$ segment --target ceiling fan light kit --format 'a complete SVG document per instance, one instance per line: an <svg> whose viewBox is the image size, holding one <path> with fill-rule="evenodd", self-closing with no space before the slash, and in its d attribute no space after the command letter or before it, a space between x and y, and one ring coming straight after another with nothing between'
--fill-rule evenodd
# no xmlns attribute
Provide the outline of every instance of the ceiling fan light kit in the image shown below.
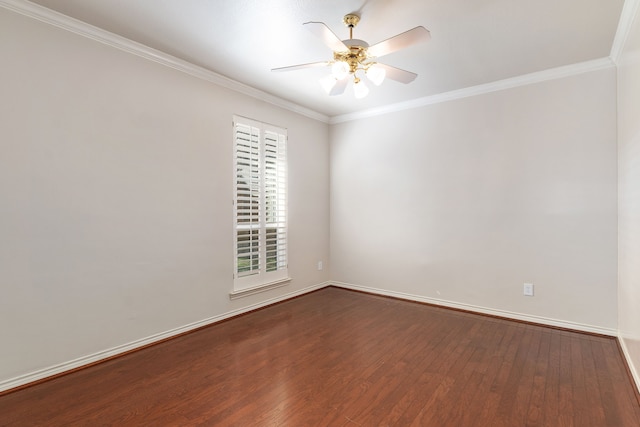
<svg viewBox="0 0 640 427"><path fill-rule="evenodd" d="M356 77L354 79L354 84L353 88L354 92L354 95L356 99L361 99L367 96L369 92L369 88L362 82L360 78Z"/></svg>
<svg viewBox="0 0 640 427"><path fill-rule="evenodd" d="M377 66L377 64L372 64L366 71L367 76L370 81L376 86L380 86L384 80L386 76L386 71L382 68Z"/></svg>
<svg viewBox="0 0 640 427"><path fill-rule="evenodd" d="M273 69L272 71L288 71L317 66L331 66L331 74L319 80L322 88L330 95L339 95L343 93L351 76L353 80L354 96L359 99L364 97L369 93L369 89L361 78L365 78L378 87L387 78L406 84L414 80L418 74L376 62L375 59L385 55L429 39L431 34L422 26L417 27L371 46L366 41L353 38L353 28L360 22L360 17L355 14L346 14L343 19L344 24L349 28L349 40L340 40L323 22L308 22L303 25L322 40L333 52L333 60L324 62L297 65Z"/></svg>
<svg viewBox="0 0 640 427"><path fill-rule="evenodd" d="M345 62L341 60L338 60L333 63L331 71L332 71L332 74L335 79L340 80L344 78L349 74L350 70L349 65Z"/></svg>

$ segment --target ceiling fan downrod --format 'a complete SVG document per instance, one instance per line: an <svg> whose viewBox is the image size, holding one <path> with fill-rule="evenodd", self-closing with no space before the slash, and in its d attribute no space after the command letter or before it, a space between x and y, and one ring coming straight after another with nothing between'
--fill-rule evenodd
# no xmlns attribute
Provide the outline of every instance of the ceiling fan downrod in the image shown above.
<svg viewBox="0 0 640 427"><path fill-rule="evenodd" d="M359 15L353 14L348 14L343 17L343 21L345 25L349 28L350 34L349 38L353 40L353 28L359 23L360 19Z"/></svg>
<svg viewBox="0 0 640 427"><path fill-rule="evenodd" d="M348 49L347 51L334 51L334 62L341 62L346 63L348 67L347 71L354 76L359 69L366 70L367 67L365 63L368 59L367 50L369 46L365 41L361 40L353 39L353 28L360 22L360 17L355 14L348 14L343 17L343 22L349 29L350 34L348 40L343 40L343 42Z"/></svg>

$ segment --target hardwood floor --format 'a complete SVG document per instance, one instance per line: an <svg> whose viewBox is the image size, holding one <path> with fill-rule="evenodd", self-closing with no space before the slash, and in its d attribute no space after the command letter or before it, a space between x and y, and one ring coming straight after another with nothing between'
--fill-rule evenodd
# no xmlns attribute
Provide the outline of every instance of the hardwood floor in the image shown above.
<svg viewBox="0 0 640 427"><path fill-rule="evenodd" d="M541 327L334 288L327 288L224 322L104 363L0 397L0 426L193 425L238 426L540 426L611 427L640 426L640 407L615 339Z"/></svg>

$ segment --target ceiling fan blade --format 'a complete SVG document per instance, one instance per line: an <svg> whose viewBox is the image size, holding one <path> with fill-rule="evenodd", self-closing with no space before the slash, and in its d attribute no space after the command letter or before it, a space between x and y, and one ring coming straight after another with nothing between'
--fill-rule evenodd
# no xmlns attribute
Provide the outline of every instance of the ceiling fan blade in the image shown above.
<svg viewBox="0 0 640 427"><path fill-rule="evenodd" d="M416 73L411 72L394 67L385 64L377 63L376 62L376 66L384 69L386 73L386 78L392 79L401 83L407 84L413 81L417 77Z"/></svg>
<svg viewBox="0 0 640 427"><path fill-rule="evenodd" d="M329 93L330 96L334 96L343 94L347 85L350 80L349 78L344 78L340 80L338 80Z"/></svg>
<svg viewBox="0 0 640 427"><path fill-rule="evenodd" d="M326 60L322 62L318 62L301 64L297 65L282 67L272 69L271 71L278 71L276 72L285 71L291 71L308 68L318 67L322 66L326 66L329 64Z"/></svg>
<svg viewBox="0 0 640 427"><path fill-rule="evenodd" d="M380 57L415 44L421 42L427 41L431 38L430 33L427 29L421 26L419 26L383 41L376 44L368 48L367 52L370 57Z"/></svg>
<svg viewBox="0 0 640 427"><path fill-rule="evenodd" d="M349 51L348 47L322 22L308 22L303 24L306 28L319 38L333 51Z"/></svg>

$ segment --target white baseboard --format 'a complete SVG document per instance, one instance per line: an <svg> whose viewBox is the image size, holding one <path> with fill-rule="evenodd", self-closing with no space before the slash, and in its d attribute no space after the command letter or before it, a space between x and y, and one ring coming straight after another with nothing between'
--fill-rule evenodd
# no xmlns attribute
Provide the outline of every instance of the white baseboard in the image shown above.
<svg viewBox="0 0 640 427"><path fill-rule="evenodd" d="M425 303L468 311L500 317L533 323L585 332L617 337L617 330L555 319L489 308L427 297L399 292L339 282L331 282L332 286L402 299L412 301Z"/></svg>
<svg viewBox="0 0 640 427"><path fill-rule="evenodd" d="M0 392L15 388L107 359L202 327L210 325L235 316L320 289L331 286L374 294L458 309L545 325L610 336L617 337L620 343L636 384L640 389L640 377L632 363L623 339L618 334L616 330L554 319L488 308L381 289L338 282L325 282L272 298L258 303L160 333L119 346L108 349L92 354L0 382Z"/></svg>
<svg viewBox="0 0 640 427"><path fill-rule="evenodd" d="M628 367L631 372L632 377L635 383L636 389L640 392L640 375L635 365L633 364L631 356L626 345L624 337L620 334L618 334L618 342L619 342Z"/></svg>
<svg viewBox="0 0 640 427"><path fill-rule="evenodd" d="M6 380L0 381L0 392L18 387L101 361L169 338L206 326L210 325L235 316L320 289L329 286L330 282L324 282L273 298L245 307L189 324L115 347L42 369Z"/></svg>

